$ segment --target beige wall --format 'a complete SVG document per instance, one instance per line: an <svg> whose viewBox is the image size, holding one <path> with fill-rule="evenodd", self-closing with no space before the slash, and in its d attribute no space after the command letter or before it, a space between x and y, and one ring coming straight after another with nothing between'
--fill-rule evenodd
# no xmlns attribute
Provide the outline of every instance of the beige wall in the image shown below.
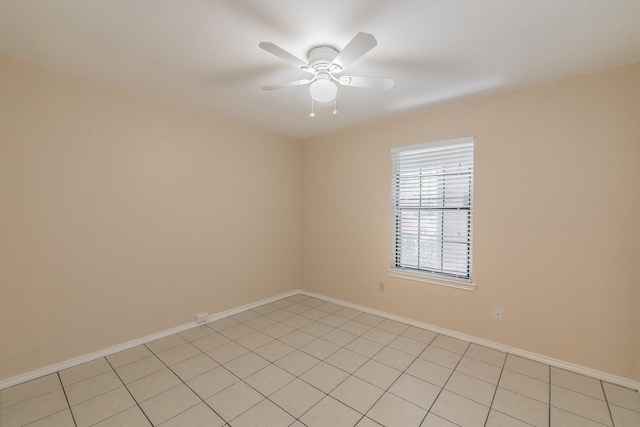
<svg viewBox="0 0 640 427"><path fill-rule="evenodd" d="M304 289L624 377L640 381L640 303L638 269L640 249L640 64L592 75L582 76L535 88L429 109L364 127L304 140L302 154L302 226L303 244L302 273ZM474 280L478 288L471 292L388 277L391 246L390 191L390 147L464 136L475 136ZM492 321L493 306L504 307L504 321ZM386 283L385 293L378 292L378 282Z"/></svg>
<svg viewBox="0 0 640 427"><path fill-rule="evenodd" d="M300 148L297 140L218 120L212 116L29 64L0 55L0 380L193 321L197 312L215 313L300 288Z"/></svg>

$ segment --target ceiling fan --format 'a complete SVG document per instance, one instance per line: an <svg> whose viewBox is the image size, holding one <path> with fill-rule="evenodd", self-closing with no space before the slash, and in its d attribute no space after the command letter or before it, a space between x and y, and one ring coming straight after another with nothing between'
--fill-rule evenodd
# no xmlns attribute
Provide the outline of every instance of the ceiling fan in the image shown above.
<svg viewBox="0 0 640 427"><path fill-rule="evenodd" d="M390 78L351 76L339 75L351 65L376 46L377 42L374 35L360 31L341 51L329 46L320 46L312 48L308 55L308 63L302 60L271 42L259 42L259 47L307 73L311 74L310 78L269 85L260 87L263 90L270 91L285 88L305 85L309 85L311 97L313 101L325 103L335 101L338 85L385 90L391 88L394 84L394 80ZM337 113L334 105L333 115ZM315 116L312 110L311 117Z"/></svg>

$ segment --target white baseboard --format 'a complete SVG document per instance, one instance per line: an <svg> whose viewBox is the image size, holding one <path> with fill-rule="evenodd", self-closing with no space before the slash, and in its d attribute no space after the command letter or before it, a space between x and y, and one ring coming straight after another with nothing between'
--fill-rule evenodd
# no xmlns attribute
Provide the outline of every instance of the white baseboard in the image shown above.
<svg viewBox="0 0 640 427"><path fill-rule="evenodd" d="M0 381L0 390L34 379L53 373L121 351L181 332L191 328L230 316L246 310L284 298L295 295L300 294L301 290L295 290L239 307L214 314L209 316L207 322L203 323L192 322L182 325L121 344L52 365Z"/></svg>
<svg viewBox="0 0 640 427"><path fill-rule="evenodd" d="M345 301L301 290L295 290L286 293L218 313L209 316L207 323L284 298L299 294L320 299L329 302L432 331L501 351L588 376L635 390L640 390L640 382L545 356L479 338L396 315ZM0 381L0 390L93 360L165 337L201 325L194 321L189 323L95 352Z"/></svg>
<svg viewBox="0 0 640 427"><path fill-rule="evenodd" d="M513 347L490 341L432 325L378 310L355 304L341 300L301 290L301 294L358 310L368 313L439 333L497 350L526 358L552 366L574 372L628 388L636 390L640 390L640 382L582 366L559 360Z"/></svg>

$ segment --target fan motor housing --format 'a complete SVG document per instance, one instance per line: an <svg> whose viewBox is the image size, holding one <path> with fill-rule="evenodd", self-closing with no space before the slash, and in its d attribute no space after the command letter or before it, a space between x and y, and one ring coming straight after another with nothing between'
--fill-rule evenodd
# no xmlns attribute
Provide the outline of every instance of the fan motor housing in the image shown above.
<svg viewBox="0 0 640 427"><path fill-rule="evenodd" d="M326 46L319 46L310 50L309 55L309 65L317 71L322 70L328 70L330 65L333 60L339 53L336 49ZM337 69L330 71L334 72L341 68L337 64L333 64L331 68L337 67Z"/></svg>

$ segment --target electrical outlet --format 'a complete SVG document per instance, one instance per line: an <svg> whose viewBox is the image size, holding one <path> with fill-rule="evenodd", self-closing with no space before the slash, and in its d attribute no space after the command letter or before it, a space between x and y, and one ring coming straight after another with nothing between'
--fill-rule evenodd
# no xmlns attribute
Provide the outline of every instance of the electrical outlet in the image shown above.
<svg viewBox="0 0 640 427"><path fill-rule="evenodd" d="M379 292L385 292L385 286L383 282L379 282Z"/></svg>
<svg viewBox="0 0 640 427"><path fill-rule="evenodd" d="M494 320L496 320L501 321L503 318L503 309L500 307L495 307L494 310L493 316Z"/></svg>
<svg viewBox="0 0 640 427"><path fill-rule="evenodd" d="M208 321L208 313L201 313L197 314L197 323L204 323Z"/></svg>

